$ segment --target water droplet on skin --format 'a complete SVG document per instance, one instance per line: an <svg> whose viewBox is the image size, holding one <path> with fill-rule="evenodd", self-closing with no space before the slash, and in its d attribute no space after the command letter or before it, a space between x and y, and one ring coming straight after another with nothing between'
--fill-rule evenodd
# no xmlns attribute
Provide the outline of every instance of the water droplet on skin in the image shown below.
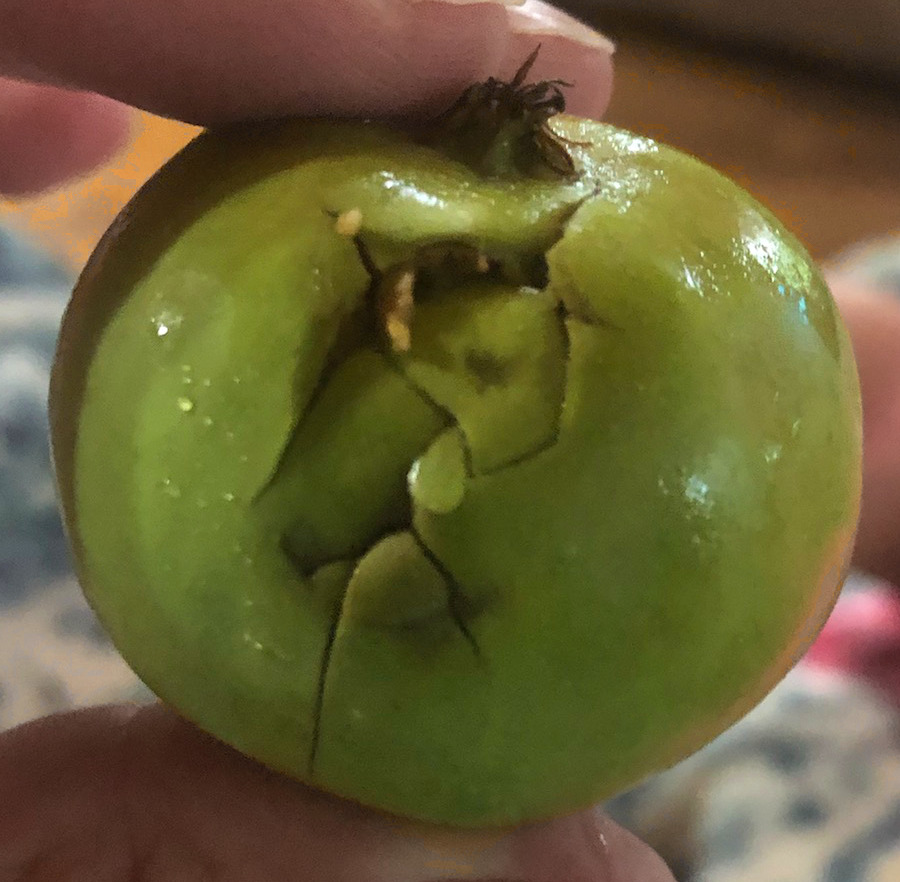
<svg viewBox="0 0 900 882"><path fill-rule="evenodd" d="M206 388L208 388L211 386L211 382L210 378L204 378L202 381L202 385Z"/></svg>
<svg viewBox="0 0 900 882"><path fill-rule="evenodd" d="M192 400L185 397L178 397L177 402L178 408L184 413L190 413L194 408L194 404Z"/></svg>
<svg viewBox="0 0 900 882"><path fill-rule="evenodd" d="M271 657L283 661L291 661L290 657L283 652L270 646L267 646L253 636L249 631L245 631L242 636L243 641L252 649L259 652L262 652Z"/></svg>
<svg viewBox="0 0 900 882"><path fill-rule="evenodd" d="M255 650L258 651L262 651L264 648L262 643L257 640L248 632L244 632L242 636L245 643Z"/></svg>
<svg viewBox="0 0 900 882"><path fill-rule="evenodd" d="M163 492L168 496L172 498L179 498L181 494L180 488L171 481L172 480L167 478L162 481Z"/></svg>
<svg viewBox="0 0 900 882"><path fill-rule="evenodd" d="M222 493L222 499L227 502L234 502L236 498L234 494L230 492Z"/></svg>
<svg viewBox="0 0 900 882"><path fill-rule="evenodd" d="M163 311L160 315L152 317L151 322L156 336L160 338L164 338L172 331L177 329L182 324L182 317L167 311Z"/></svg>
<svg viewBox="0 0 900 882"><path fill-rule="evenodd" d="M766 446L764 453L764 458L767 463L772 464L776 462L780 459L782 451L782 444L773 443Z"/></svg>
<svg viewBox="0 0 900 882"><path fill-rule="evenodd" d="M707 481L699 474L693 474L685 478L683 490L684 496L691 504L695 512L702 514L707 514L712 507L713 502L710 496L710 487Z"/></svg>
<svg viewBox="0 0 900 882"><path fill-rule="evenodd" d="M185 385L191 385L193 382L192 378L188 376L183 376L181 382Z"/></svg>
<svg viewBox="0 0 900 882"><path fill-rule="evenodd" d="M801 426L801 421L802 420L798 419L793 422L791 429L791 437L797 437Z"/></svg>

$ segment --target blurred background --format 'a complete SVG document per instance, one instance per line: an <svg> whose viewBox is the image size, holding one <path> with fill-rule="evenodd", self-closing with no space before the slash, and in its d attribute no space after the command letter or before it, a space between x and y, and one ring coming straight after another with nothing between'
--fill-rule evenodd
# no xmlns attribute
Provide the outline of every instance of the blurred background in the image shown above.
<svg viewBox="0 0 900 882"><path fill-rule="evenodd" d="M563 0L559 3L613 37L618 45L616 89L608 120L688 150L733 176L770 207L797 233L816 257L825 258L853 243L900 229L900 2L896 0L753 0ZM133 139L128 149L95 175L37 199L0 203L0 219L27 230L74 268L79 268L114 215L143 181L196 132L193 128L136 112Z"/></svg>

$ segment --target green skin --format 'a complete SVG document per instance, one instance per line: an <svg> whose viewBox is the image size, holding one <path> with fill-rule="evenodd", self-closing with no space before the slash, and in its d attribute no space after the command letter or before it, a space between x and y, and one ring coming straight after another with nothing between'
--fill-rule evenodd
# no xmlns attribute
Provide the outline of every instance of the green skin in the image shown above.
<svg viewBox="0 0 900 882"><path fill-rule="evenodd" d="M65 320L51 393L54 444L63 505L85 592L126 659L161 697L198 725L276 770L340 795L401 815L462 826L503 825L560 814L598 801L701 746L760 698L816 633L842 580L858 507L861 438L858 386L850 345L826 286L800 244L742 189L686 155L604 125L556 116L553 129L570 140L577 176L488 178L401 133L363 123L300 121L201 136L146 185L107 236L82 276ZM381 330L359 244L380 271L422 261L425 246L452 246L462 265L419 274L409 352L395 351ZM363 213L359 242L336 231L334 217L355 208ZM472 268L472 247L495 259L490 273Z"/></svg>

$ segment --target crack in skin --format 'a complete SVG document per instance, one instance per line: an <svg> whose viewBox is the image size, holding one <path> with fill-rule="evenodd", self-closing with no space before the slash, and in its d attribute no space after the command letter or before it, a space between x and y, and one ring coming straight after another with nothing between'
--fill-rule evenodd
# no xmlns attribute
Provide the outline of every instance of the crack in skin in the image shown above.
<svg viewBox="0 0 900 882"><path fill-rule="evenodd" d="M563 302L559 300L554 311L560 332L563 345L563 359L565 367L565 376L558 408L556 410L555 421L550 433L546 439L535 447L509 459L489 469L483 469L479 474L485 476L490 476L528 461L553 448L558 442L560 437L563 413L567 399L568 383L568 370L570 365L571 343L567 322L569 314Z"/></svg>
<svg viewBox="0 0 900 882"><path fill-rule="evenodd" d="M619 332L624 330L622 327L599 315L576 311L571 304L566 303L564 299L560 298L556 308L562 312L562 318L566 321L576 321L584 325L597 328Z"/></svg>
<svg viewBox="0 0 900 882"><path fill-rule="evenodd" d="M341 562L357 560L386 535L405 529L412 519L411 500L407 494L402 508L394 507L389 516L383 518L377 526L363 534L351 544L349 543L340 553L323 556L319 553L303 554L293 548L290 539L286 533L281 536L278 543L282 552L288 556L298 573L305 579L312 578L322 567ZM284 461L290 448L290 442L281 460ZM295 431L304 423L302 419L297 422ZM439 434L447 429L449 424L441 427ZM323 389L327 385L327 381L322 384ZM308 407L303 416L310 411Z"/></svg>
<svg viewBox="0 0 900 882"><path fill-rule="evenodd" d="M321 731L326 690L332 655L349 595L348 589L355 567L344 586L340 602L336 604L332 613L328 632L322 653L313 710L313 728L307 764L309 779L314 780L318 750L321 742ZM455 627L470 648L480 666L485 667L485 658L478 642L466 624L463 607L467 602L464 592L454 576L427 544L411 523L407 531L424 557L440 575L446 589L448 614ZM336 560L328 563L352 563L352 561ZM397 531L391 531L380 538L396 535Z"/></svg>
<svg viewBox="0 0 900 882"><path fill-rule="evenodd" d="M355 309L347 313L339 320L332 333L332 340L324 356L321 369L315 383L310 391L303 409L296 414L287 433L285 442L268 477L262 483L251 499L251 504L258 503L269 489L275 484L289 454L292 442L305 420L318 403L333 377L347 356L358 349L365 348L365 341L372 330L365 326L371 322L374 329L374 322L368 312L368 305L370 298L371 284L361 304Z"/></svg>
<svg viewBox="0 0 900 882"><path fill-rule="evenodd" d="M553 311L561 338L564 376L554 422L547 438L535 447L487 469L475 472L472 447L455 414L409 376L377 321L376 294L385 274L375 263L360 235L353 237L359 258L371 281L358 308L344 315L335 327L332 342L325 355L322 370L302 411L296 416L275 469L253 499L259 499L278 479L294 437L347 357L361 348L373 348L410 389L442 417L444 424L426 446L426 450L444 431L457 430L461 443L466 479L493 475L519 465L553 448L559 442L563 415L568 392L571 349L569 321L608 328L615 327L597 316L583 314L577 303L567 304L563 294L558 297ZM415 503L408 497L409 504L371 535L367 535L344 553L322 560L307 560L292 549L286 534L281 537L278 545L300 577L308 583L322 568L341 563L351 567L345 581L339 578L320 666L313 713L313 730L308 759L309 776L313 781L320 744L325 695L334 647L349 595L349 586L361 561L372 548L391 535L407 531L424 558L438 573L446 589L447 614L482 668L486 663L484 652L466 622L478 611L448 567L429 546L413 524ZM549 286L549 271L545 254L523 255L511 267L504 267L504 261L479 252L478 262L496 280L544 290ZM472 375L489 386L496 366L496 383L502 385L505 378L499 375L500 367L490 363L491 354L474 351L466 355L474 359ZM471 247L455 241L447 244L447 263L459 262L461 250ZM426 273L435 268L434 257L441 246L429 245L423 260ZM486 273L483 268L477 272L483 279ZM503 277L507 268L513 279Z"/></svg>
<svg viewBox="0 0 900 882"><path fill-rule="evenodd" d="M434 442L441 433L450 429L458 430L462 445L463 453L463 459L466 477L471 478L475 476L472 451L467 437L456 417L449 409L438 402L423 388L409 377L395 356L391 353L383 353L390 368L407 383L411 390L431 407L445 418L446 424L439 433L432 438L430 443Z"/></svg>
<svg viewBox="0 0 900 882"><path fill-rule="evenodd" d="M313 713L313 729L308 760L308 773L312 780L314 774L317 754L321 738L321 729L325 691L332 654L347 595L346 585L341 602L337 605L332 617L319 669L319 675Z"/></svg>
<svg viewBox="0 0 900 882"><path fill-rule="evenodd" d="M373 260L361 236L357 234L353 237L353 241L363 267L369 276L371 280L368 293L370 297L382 279L382 273Z"/></svg>
<svg viewBox="0 0 900 882"><path fill-rule="evenodd" d="M358 553L350 553L344 556L338 556L315 562L312 566L298 554L294 550L290 545L287 536L281 536L278 544L281 551L304 580L308 581L314 578L317 573L324 568L338 564L353 563L363 556L368 548L375 544L386 535L390 535L398 530L391 530L386 533L377 536Z"/></svg>
<svg viewBox="0 0 900 882"><path fill-rule="evenodd" d="M484 658L481 648L465 622L462 606L467 600L465 593L455 578L446 566L426 543L412 523L409 528L410 533L423 555L440 574L447 588L448 609L452 620L472 649L477 660L483 664Z"/></svg>

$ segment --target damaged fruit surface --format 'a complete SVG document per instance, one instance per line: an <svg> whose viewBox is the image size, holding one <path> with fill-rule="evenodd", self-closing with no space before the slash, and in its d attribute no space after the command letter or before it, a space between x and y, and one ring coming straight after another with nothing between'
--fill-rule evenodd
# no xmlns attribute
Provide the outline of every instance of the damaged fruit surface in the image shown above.
<svg viewBox="0 0 900 882"><path fill-rule="evenodd" d="M398 814L459 825L507 824L562 813L602 799L701 746L753 705L794 661L823 621L844 575L858 507L860 439L857 381L849 343L825 284L799 244L745 192L688 156L608 126L556 115L544 143L471 137L428 138L359 122L293 121L202 135L144 187L107 236L81 278L63 326L52 390L54 446L65 512L84 589L125 657L162 698L205 729L273 768L340 795Z"/></svg>

